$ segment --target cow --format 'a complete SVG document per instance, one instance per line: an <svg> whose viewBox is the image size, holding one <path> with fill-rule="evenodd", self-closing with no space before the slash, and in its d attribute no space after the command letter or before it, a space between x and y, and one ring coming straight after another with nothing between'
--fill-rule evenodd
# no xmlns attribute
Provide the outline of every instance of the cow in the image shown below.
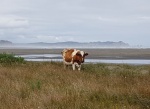
<svg viewBox="0 0 150 109"><path fill-rule="evenodd" d="M71 65L72 65L73 70L75 70L76 66L80 72L81 68L81 64L84 63L84 59L86 55L87 57L88 53L85 52L80 50L74 49L65 49L60 53L62 53L64 68L66 68L66 66Z"/></svg>

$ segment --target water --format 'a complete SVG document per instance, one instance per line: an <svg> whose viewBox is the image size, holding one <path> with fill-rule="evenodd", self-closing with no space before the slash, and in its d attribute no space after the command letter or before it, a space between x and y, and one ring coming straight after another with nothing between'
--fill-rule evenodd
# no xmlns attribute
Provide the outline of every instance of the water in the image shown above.
<svg viewBox="0 0 150 109"><path fill-rule="evenodd" d="M150 64L150 60L142 59L85 59L85 63L107 63L122 64L132 64L139 65L146 64ZM27 61L57 61L62 62L62 56L59 54L33 54L29 55L16 55L22 57Z"/></svg>
<svg viewBox="0 0 150 109"><path fill-rule="evenodd" d="M61 55L59 54L31 54L27 55L16 55L22 57L26 59L36 59L45 58L43 59L48 58L52 58L61 57Z"/></svg>

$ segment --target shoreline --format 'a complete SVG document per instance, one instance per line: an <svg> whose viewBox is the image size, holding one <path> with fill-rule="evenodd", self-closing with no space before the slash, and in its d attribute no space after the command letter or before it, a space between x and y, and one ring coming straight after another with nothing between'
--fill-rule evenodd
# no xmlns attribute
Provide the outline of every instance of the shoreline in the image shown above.
<svg viewBox="0 0 150 109"><path fill-rule="evenodd" d="M107 49L102 48L101 50L101 48L97 49L98 48L94 49L89 49L85 48L87 49L79 49L82 50L88 53L89 55L85 58L88 59L119 59L117 60L122 59L145 59L149 60L150 58L150 50L149 48L143 49L130 49L132 48L128 49L129 48L125 49L113 49L115 48L111 49L107 48ZM41 54L60 54L61 56L61 52L63 49L64 48L60 49L45 49L39 48L41 49L37 48L33 49L16 48L18 49L14 48L10 49L11 48L1 48L0 51L0 53L7 53L17 55L25 55L38 54L36 55ZM59 57L57 58L62 58L60 57Z"/></svg>

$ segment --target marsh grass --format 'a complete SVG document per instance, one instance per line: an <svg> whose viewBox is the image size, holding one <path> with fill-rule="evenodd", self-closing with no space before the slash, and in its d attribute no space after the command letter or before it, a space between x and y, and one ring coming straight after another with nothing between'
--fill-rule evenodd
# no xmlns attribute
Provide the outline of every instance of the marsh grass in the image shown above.
<svg viewBox="0 0 150 109"><path fill-rule="evenodd" d="M67 70L63 69L63 64L60 62L27 62L23 64L13 64L8 66L4 65L0 65L0 109L61 109L120 109L146 109L150 108L150 86L149 88L150 80L150 65L140 66L125 65L109 64L86 64L82 66L82 70L80 72L74 71L70 68L66 69Z"/></svg>

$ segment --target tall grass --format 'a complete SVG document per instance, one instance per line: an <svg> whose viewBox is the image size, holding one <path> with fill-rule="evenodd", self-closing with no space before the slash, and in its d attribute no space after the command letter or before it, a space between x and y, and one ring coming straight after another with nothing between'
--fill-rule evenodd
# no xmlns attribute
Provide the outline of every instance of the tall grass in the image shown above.
<svg viewBox="0 0 150 109"><path fill-rule="evenodd" d="M63 69L63 64L58 62L27 62L24 64L13 64L10 66L6 66L0 65L0 109L146 109L150 108L150 86L149 88L150 80L150 65L144 66L117 65L113 64L89 64L83 65L81 72L74 71L70 68L66 69L67 70Z"/></svg>

